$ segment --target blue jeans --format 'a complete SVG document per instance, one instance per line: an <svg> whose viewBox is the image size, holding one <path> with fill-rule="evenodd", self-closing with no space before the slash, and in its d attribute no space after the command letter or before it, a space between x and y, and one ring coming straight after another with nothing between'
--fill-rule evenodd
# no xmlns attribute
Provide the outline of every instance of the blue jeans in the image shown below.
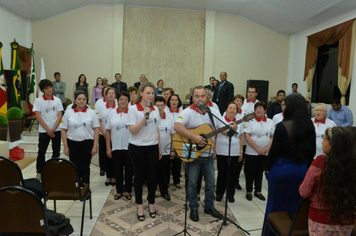
<svg viewBox="0 0 356 236"><path fill-rule="evenodd" d="M196 159L194 162L186 163L186 173L188 173L188 169L189 167L188 188L188 197L189 205L191 210L195 210L199 207L197 195L197 185L199 177L200 171L204 177L205 185L205 199L204 201L205 205L205 209L209 209L214 207L214 202L215 198L214 194L215 188L215 182L214 161L213 156L208 156L210 157L205 157L200 159Z"/></svg>

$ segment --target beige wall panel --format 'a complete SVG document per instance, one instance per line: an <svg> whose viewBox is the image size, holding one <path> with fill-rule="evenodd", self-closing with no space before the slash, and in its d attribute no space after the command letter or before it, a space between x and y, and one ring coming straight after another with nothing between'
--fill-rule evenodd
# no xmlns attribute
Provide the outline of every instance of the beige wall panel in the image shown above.
<svg viewBox="0 0 356 236"><path fill-rule="evenodd" d="M228 80L234 84L235 88L235 94L239 93L246 96L246 81L251 79L254 80L269 80L269 97L275 96L279 89L285 89L286 85L288 66L289 40L289 36L281 35L256 24L239 16L230 14L216 13L215 44L214 74L218 79L220 71L226 71L228 75Z"/></svg>
<svg viewBox="0 0 356 236"><path fill-rule="evenodd" d="M123 79L130 85L138 81L140 74L146 74L148 80L155 84L159 79L163 79L165 84L164 87L172 87L181 97L189 92L189 87L201 84L203 80L204 61L205 21L205 12L187 11L163 9L129 7L125 7L124 14L123 75Z"/></svg>
<svg viewBox="0 0 356 236"><path fill-rule="evenodd" d="M74 84L81 73L85 74L90 86L90 93L98 76L107 77L111 82L113 79L112 71L113 47L113 19L114 10L113 6L88 6L59 16L44 20L32 22L32 38L34 45L37 76L39 81L40 71L40 56L43 56L47 78L53 81L53 73L58 70L62 75L62 80L67 83L66 97L72 98Z"/></svg>

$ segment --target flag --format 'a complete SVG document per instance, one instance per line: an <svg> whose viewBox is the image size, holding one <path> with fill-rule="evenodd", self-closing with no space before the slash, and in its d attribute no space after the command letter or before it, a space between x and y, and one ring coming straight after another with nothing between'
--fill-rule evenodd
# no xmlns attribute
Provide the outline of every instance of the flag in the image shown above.
<svg viewBox="0 0 356 236"><path fill-rule="evenodd" d="M41 55L41 69L40 80L46 79L44 64L43 58ZM42 96L43 95L42 91L39 91L38 93L38 97Z"/></svg>
<svg viewBox="0 0 356 236"><path fill-rule="evenodd" d="M30 49L29 52L31 60L30 75L30 81L28 90L29 98L29 106L31 113L31 115L35 115L34 114L32 111L33 107L36 97L36 79L35 68L34 53L33 49Z"/></svg>
<svg viewBox="0 0 356 236"><path fill-rule="evenodd" d="M16 42L12 42L14 43L11 43L12 52L11 59L11 69L13 72L12 86L13 88L11 92L11 107L16 107L14 106L20 107L22 86L21 73L19 63L18 54L19 44Z"/></svg>
<svg viewBox="0 0 356 236"><path fill-rule="evenodd" d="M6 116L7 106L7 97L5 81L4 73L3 69L2 56L2 44L0 41L0 114Z"/></svg>

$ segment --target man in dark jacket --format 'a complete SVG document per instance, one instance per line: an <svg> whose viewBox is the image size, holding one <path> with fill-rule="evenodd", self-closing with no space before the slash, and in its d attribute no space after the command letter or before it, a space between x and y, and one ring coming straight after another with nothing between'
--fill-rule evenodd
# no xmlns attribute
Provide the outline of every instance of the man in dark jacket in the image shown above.
<svg viewBox="0 0 356 236"><path fill-rule="evenodd" d="M221 81L219 85L216 89L214 93L213 102L215 102L218 106L221 114L223 114L225 111L228 105L228 103L232 101L234 94L234 88L233 84L228 81L227 80L227 73L225 72L221 72L220 75L220 79Z"/></svg>
<svg viewBox="0 0 356 236"><path fill-rule="evenodd" d="M112 87L117 89L118 93L123 91L127 91L127 84L125 82L121 82L121 74L116 72L115 77L116 82L112 83L111 86Z"/></svg>

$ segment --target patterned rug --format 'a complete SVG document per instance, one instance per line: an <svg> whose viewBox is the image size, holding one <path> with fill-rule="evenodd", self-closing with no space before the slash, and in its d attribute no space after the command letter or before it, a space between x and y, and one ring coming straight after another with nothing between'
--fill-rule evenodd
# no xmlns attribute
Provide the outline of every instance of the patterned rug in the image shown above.
<svg viewBox="0 0 356 236"><path fill-rule="evenodd" d="M136 205L133 197L131 201L124 199L114 200L115 189L114 187L106 202L92 231L91 235L95 236L114 235L127 235L131 236L136 235L154 235L165 236L174 235L184 230L185 212L184 206L185 202L185 189L183 184L180 190L171 184L169 189L169 193L171 197L171 201L167 201L161 197L156 197L156 209L157 213L156 218L150 218L148 211L147 200L143 201L145 212L145 220L141 222L137 220L136 211ZM216 219L204 213L203 203L204 197L204 189L203 187L201 193L202 201L200 202L199 213L200 221L194 222L189 219L190 210L188 208L187 221L187 232L191 235L217 235L223 221L209 223ZM232 235L237 236L246 235L233 224L230 223L222 228L221 235ZM215 202L215 207L219 212L224 213L225 201ZM228 208L227 217L237 224L236 219ZM146 199L148 189L144 186L143 193L143 199ZM179 234L184 236L184 233Z"/></svg>

